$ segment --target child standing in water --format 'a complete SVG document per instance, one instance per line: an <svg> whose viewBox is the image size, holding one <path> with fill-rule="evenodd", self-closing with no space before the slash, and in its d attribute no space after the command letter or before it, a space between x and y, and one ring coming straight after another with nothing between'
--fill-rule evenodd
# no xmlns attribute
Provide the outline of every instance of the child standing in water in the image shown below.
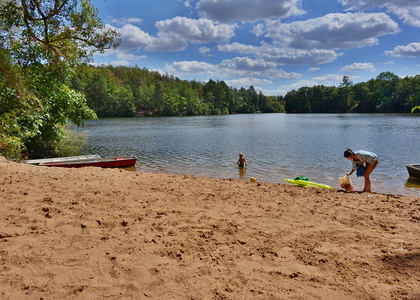
<svg viewBox="0 0 420 300"><path fill-rule="evenodd" d="M243 168L241 167L247 166L247 162L245 157L244 157L242 153L240 153L239 156L239 158L237 162L238 167Z"/></svg>

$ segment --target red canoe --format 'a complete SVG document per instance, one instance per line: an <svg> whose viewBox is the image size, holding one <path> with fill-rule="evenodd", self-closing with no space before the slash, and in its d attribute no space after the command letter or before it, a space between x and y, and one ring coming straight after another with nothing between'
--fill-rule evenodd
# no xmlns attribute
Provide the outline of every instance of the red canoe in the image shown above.
<svg viewBox="0 0 420 300"><path fill-rule="evenodd" d="M137 161L137 156L123 156L121 157L97 158L85 159L71 160L56 162L50 162L40 163L39 166L62 167L74 168L85 167L90 167L90 166L106 168L113 168L130 167L135 165Z"/></svg>

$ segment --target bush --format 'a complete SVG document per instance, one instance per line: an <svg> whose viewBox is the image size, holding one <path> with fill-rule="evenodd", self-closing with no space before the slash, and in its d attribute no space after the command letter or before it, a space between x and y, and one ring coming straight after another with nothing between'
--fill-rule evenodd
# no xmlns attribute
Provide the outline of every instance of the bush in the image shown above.
<svg viewBox="0 0 420 300"><path fill-rule="evenodd" d="M61 157L67 156L82 155L81 150L85 145L87 140L87 135L88 137L87 131L77 132L74 125L67 125L63 130L65 137L57 143L56 152L56 156Z"/></svg>

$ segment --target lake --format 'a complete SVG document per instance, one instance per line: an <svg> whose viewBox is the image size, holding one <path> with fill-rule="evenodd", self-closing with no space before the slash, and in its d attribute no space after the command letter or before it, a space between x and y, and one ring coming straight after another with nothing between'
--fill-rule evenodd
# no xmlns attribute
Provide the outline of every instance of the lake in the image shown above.
<svg viewBox="0 0 420 300"><path fill-rule="evenodd" d="M420 115L410 114L405 115L387 114L248 114L241 115L182 117L136 118L114 118L88 121L82 129L88 132L88 143L82 151L86 154L97 154L104 156L136 155L139 159L134 170L145 172L155 172L173 174L185 174L218 178L232 178L246 180L253 176L260 182L283 183L285 178L293 179L298 176L308 177L310 181L327 184L340 189L338 178L351 171L351 162L342 156L345 149L373 151L379 156L380 163L371 175L372 191L376 192L416 196L420 196L420 180L409 179L405 164L420 163ZM237 169L236 162L241 151L248 161L248 167L244 170ZM357 191L363 189L363 177L357 178L355 172L351 177Z"/></svg>

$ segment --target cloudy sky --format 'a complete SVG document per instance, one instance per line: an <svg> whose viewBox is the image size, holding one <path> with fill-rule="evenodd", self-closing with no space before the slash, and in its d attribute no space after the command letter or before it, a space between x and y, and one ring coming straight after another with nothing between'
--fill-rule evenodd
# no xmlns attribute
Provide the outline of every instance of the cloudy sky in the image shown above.
<svg viewBox="0 0 420 300"><path fill-rule="evenodd" d="M119 48L94 57L96 63L139 67L171 74L181 79L203 81L211 79L225 81L229 86L247 88L252 85L266 95L283 95L288 91L304 86L323 85L338 86L345 74L355 83L375 78L381 72L391 71L399 76L412 76L420 73L420 0L227 0L91 0L92 4L98 9L99 16L104 23L120 32L121 44Z"/></svg>

